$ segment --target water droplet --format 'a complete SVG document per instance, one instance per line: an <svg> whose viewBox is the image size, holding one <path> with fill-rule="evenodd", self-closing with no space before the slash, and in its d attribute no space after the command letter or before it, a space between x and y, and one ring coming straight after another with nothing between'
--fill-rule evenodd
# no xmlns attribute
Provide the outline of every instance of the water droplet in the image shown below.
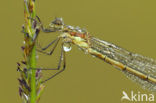
<svg viewBox="0 0 156 103"><path fill-rule="evenodd" d="M70 43L64 43L63 48L65 52L68 52L72 49Z"/></svg>
<svg viewBox="0 0 156 103"><path fill-rule="evenodd" d="M68 52L73 48L69 47L63 46L63 48L65 52Z"/></svg>
<svg viewBox="0 0 156 103"><path fill-rule="evenodd" d="M24 93L23 94L27 101L29 98L25 93Z"/></svg>
<svg viewBox="0 0 156 103"><path fill-rule="evenodd" d="M36 55L36 59L40 58L39 57L39 55Z"/></svg>
<svg viewBox="0 0 156 103"><path fill-rule="evenodd" d="M25 41L23 41L23 44L25 44Z"/></svg>

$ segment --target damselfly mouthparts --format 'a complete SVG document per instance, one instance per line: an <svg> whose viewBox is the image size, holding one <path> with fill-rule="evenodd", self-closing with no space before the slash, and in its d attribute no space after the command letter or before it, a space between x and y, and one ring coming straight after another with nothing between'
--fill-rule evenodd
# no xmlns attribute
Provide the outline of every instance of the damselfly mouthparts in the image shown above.
<svg viewBox="0 0 156 103"><path fill-rule="evenodd" d="M60 39L62 39L62 50L59 65L57 69L61 68L60 67L61 61L64 60L64 65L63 69L56 74L46 80L44 81L46 81L52 78L61 72L65 69L65 59L62 58L65 57L65 49L63 49L64 46L68 44L68 48L70 48L70 44L72 44L76 45L84 51L96 57L101 59L119 69L131 79L140 84L145 88L148 88L149 90L156 91L156 61L153 60L153 59L137 54L130 52L111 43L98 39L92 36L85 30L78 28L80 27L75 27L67 25L66 26L61 18L57 18L50 24L48 29L45 29L42 24L39 18L40 17L37 17L40 23L40 26L43 32L60 32L60 34L57 38L57 39L51 42L51 43L41 50L39 50L40 52L45 53L49 55L51 55L55 49ZM44 52L44 50L46 50L51 44L54 44L54 46L52 50L48 53Z"/></svg>

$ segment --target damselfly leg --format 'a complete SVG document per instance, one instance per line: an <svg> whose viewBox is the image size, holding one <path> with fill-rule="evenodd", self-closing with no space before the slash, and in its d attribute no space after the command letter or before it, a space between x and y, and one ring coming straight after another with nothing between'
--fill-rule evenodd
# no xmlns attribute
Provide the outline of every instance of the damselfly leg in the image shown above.
<svg viewBox="0 0 156 103"><path fill-rule="evenodd" d="M42 81L42 83L44 83L49 80L51 79L60 73L64 71L66 66L65 57L65 53L63 47L64 42L63 44L62 42L61 48L61 52L58 65L56 68L30 68L29 70L33 69L34 70L58 70L57 72L48 78ZM47 55L52 55L58 44L61 38L59 37L57 38L51 42L46 46L42 48L39 44L38 41L36 42L38 45L39 49L37 49L37 51ZM44 28L42 23L39 17L37 16L36 15L37 20L36 19L28 18L31 19L35 22L38 23L39 26L38 29L39 27L42 31L47 33L54 32L58 31L59 29L54 27L50 28ZM56 25L60 25L61 22L55 20L55 21L52 22L52 24L55 23ZM53 45L54 43L54 45L50 51L51 52L45 52L45 50L46 50L51 46ZM38 35L36 36L34 37L36 37L34 42L35 42ZM62 68L60 67L63 66ZM36 21L38 20L38 22ZM38 34L38 31L37 32Z"/></svg>
<svg viewBox="0 0 156 103"><path fill-rule="evenodd" d="M60 39L60 38L58 38L49 43L48 45L42 48L40 45L40 50L38 48L37 51L43 53L43 54L52 55L53 52L54 52L55 48L56 48ZM48 49L51 45L54 44L54 47L51 49L50 52L45 52L46 49ZM55 42L56 42L56 43ZM54 43L55 43L55 44Z"/></svg>
<svg viewBox="0 0 156 103"><path fill-rule="evenodd" d="M65 53L64 48L63 50L63 45L62 43L61 49L61 53L58 66L56 67L58 68L52 69L41 69L44 70L60 70L54 74L50 77L46 79L43 81L41 82L44 83L49 80L51 79L65 70L66 66ZM62 62L63 60L63 66L61 70L60 69Z"/></svg>
<svg viewBox="0 0 156 103"><path fill-rule="evenodd" d="M58 72L57 72L48 78L41 82L44 83L49 80L56 76L57 75L65 70L66 65L65 56L65 52L63 48L63 43L61 47L61 52L58 65L56 68L32 68L30 69L41 70L58 70ZM63 62L63 66L62 69L60 69L61 67L62 62ZM52 51L54 51L56 46L55 46ZM57 45L57 44L58 43L54 44ZM49 55L48 53L47 55ZM51 53L50 55L52 55ZM43 52L42 51L42 53L43 53ZM45 53L44 52L44 54L45 54Z"/></svg>

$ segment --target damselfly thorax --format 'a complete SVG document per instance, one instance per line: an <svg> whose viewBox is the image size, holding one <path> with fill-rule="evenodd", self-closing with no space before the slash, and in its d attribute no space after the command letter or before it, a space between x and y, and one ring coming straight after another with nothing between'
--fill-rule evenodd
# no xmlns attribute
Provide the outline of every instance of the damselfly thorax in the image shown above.
<svg viewBox="0 0 156 103"><path fill-rule="evenodd" d="M46 49L51 45L54 44L54 47L51 52L45 54L51 55L60 39L64 39L62 41L62 47L61 58L65 57L65 51L68 51L68 49L65 49L64 46L65 45L70 48L71 44L73 44L77 46L89 54L93 55L98 58L112 65L122 71L127 77L140 84L145 88L148 88L149 90L156 91L156 61L150 58L137 54L130 52L122 48L111 43L107 42L103 40L98 39L92 36L85 30L78 27L68 26L70 25L65 25L62 19L60 18L56 18L50 25L49 29L45 29L42 24L39 18L37 17L39 19L40 25L41 28L43 32L60 32L58 38L50 43L50 44L38 51L45 53L44 51ZM65 59L61 59L60 58L60 62L63 60L64 60L64 67L62 71L65 69ZM61 72L59 72L56 75L52 76L46 80L44 81L46 81L52 78ZM45 69L48 70L52 70L50 69Z"/></svg>

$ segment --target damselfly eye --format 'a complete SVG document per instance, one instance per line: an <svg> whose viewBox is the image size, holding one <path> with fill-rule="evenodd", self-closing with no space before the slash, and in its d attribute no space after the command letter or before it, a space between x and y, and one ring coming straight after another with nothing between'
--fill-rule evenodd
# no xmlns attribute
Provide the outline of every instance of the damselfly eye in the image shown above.
<svg viewBox="0 0 156 103"><path fill-rule="evenodd" d="M65 52L69 52L72 48L70 43L64 43L63 46L63 48Z"/></svg>
<svg viewBox="0 0 156 103"><path fill-rule="evenodd" d="M60 25L64 25L63 19L61 18L55 18L55 20L51 22L53 23L51 24Z"/></svg>

